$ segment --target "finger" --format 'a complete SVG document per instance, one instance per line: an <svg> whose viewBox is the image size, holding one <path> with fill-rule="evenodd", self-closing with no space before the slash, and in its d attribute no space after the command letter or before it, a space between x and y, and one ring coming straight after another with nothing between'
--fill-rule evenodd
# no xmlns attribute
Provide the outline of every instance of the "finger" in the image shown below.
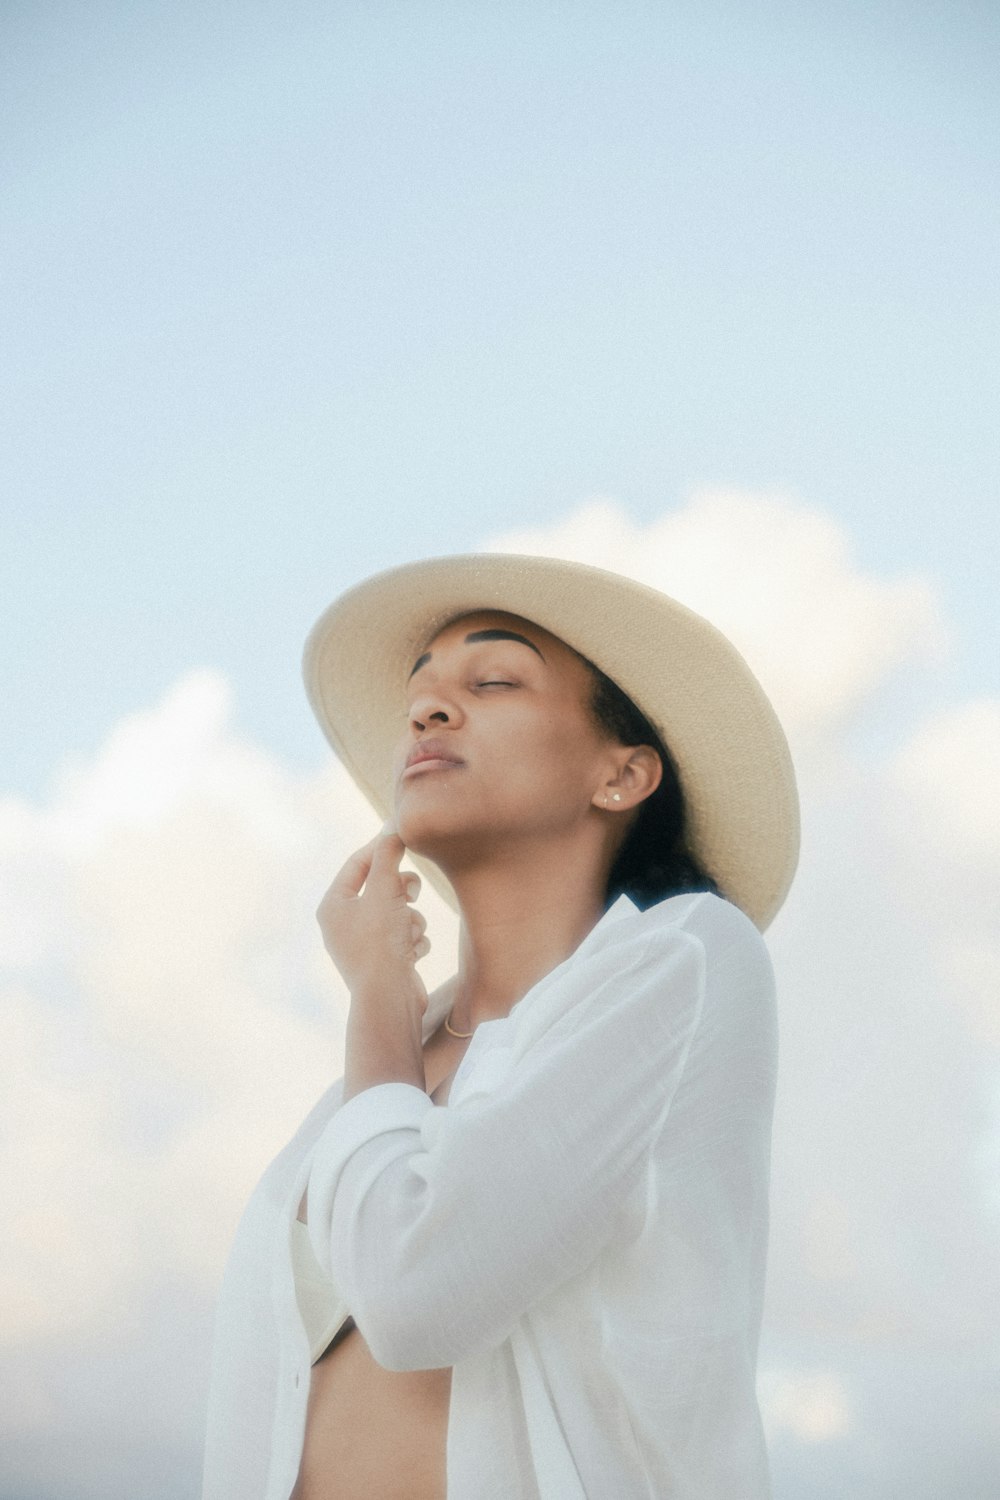
<svg viewBox="0 0 1000 1500"><path fill-rule="evenodd" d="M390 831L377 836L368 872L366 888L383 895L397 896L402 893L400 862L405 851L405 845L397 833Z"/></svg>
<svg viewBox="0 0 1000 1500"><path fill-rule="evenodd" d="M357 896L369 875L372 862L378 840L376 837L353 853L344 864L331 883L330 892L336 896L345 899Z"/></svg>
<svg viewBox="0 0 1000 1500"><path fill-rule="evenodd" d="M416 900L419 895L422 885L421 877L414 872L402 872L402 878L404 882L407 902L412 902Z"/></svg>
<svg viewBox="0 0 1000 1500"><path fill-rule="evenodd" d="M418 912L413 912L411 920L411 936L414 941L418 939L426 930L426 919Z"/></svg>
<svg viewBox="0 0 1000 1500"><path fill-rule="evenodd" d="M426 936L422 936L414 946L414 951L415 961L417 961L425 956L429 953L431 945L429 940Z"/></svg>

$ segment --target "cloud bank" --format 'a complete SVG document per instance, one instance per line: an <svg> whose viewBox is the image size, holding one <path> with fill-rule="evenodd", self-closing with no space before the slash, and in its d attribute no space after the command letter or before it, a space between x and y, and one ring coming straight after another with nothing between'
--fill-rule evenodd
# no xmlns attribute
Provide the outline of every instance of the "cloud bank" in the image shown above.
<svg viewBox="0 0 1000 1500"><path fill-rule="evenodd" d="M877 579L856 566L846 534L829 518L788 496L706 492L644 526L608 499L592 500L550 527L489 538L487 548L558 555L609 567L672 593L730 634L771 695L789 731L803 800L803 857L792 895L768 935L781 990L781 1072L775 1124L771 1252L760 1393L780 1485L815 1485L816 1473L875 1474L878 1495L905 1479L911 1500L943 1494L961 1461L971 1496L1000 1434L1000 1404L983 1373L1000 1332L1000 950L995 919L1000 873L1000 703L990 700L908 711L880 751L858 734L889 700L896 676L938 672L950 635L930 579ZM313 913L335 871L377 821L336 763L316 776L295 776L237 729L230 687L215 671L190 671L157 704L116 724L94 759L65 768L45 806L0 802L0 1029L9 1082L0 1095L0 1150L11 1213L0 1288L6 1482L13 1495L179 1496L196 1470L212 1298L239 1210L259 1172L341 1067L346 998L322 948ZM421 967L430 985L448 973L455 919L425 885L422 898L435 948ZM108 1454L124 1418L142 1452L178 1454L174 1469ZM920 1458L929 1423L938 1457ZM942 1395L940 1371L948 1366L954 1399Z"/></svg>

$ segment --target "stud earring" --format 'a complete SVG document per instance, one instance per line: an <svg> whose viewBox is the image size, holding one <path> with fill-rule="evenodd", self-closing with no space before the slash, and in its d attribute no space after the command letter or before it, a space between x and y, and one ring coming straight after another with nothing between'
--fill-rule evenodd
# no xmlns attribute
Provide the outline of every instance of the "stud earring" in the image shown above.
<svg viewBox="0 0 1000 1500"><path fill-rule="evenodd" d="M621 794L617 792L612 794L612 800L619 803L621 800ZM605 792L604 797L604 805L606 809L608 805L608 796Z"/></svg>

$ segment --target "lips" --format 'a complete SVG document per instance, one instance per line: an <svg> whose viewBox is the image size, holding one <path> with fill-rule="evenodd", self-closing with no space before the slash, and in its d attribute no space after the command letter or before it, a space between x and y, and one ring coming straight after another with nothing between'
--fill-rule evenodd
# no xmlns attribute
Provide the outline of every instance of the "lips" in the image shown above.
<svg viewBox="0 0 1000 1500"><path fill-rule="evenodd" d="M406 775L417 767L423 766L428 771L435 769L447 769L465 764L461 759L443 740L430 738L415 745L408 755L403 774Z"/></svg>

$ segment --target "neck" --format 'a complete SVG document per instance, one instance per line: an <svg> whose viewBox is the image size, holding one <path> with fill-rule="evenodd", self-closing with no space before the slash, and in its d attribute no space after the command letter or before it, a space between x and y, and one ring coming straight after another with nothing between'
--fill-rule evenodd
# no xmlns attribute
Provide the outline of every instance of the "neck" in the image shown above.
<svg viewBox="0 0 1000 1500"><path fill-rule="evenodd" d="M480 1021L503 1017L530 988L572 953L604 913L604 882L601 872L576 865L560 851L547 850L541 853L536 847L529 855L482 867L467 868L451 876L461 911L458 970L454 982L454 1004L449 1022L456 1031L471 1032Z"/></svg>

